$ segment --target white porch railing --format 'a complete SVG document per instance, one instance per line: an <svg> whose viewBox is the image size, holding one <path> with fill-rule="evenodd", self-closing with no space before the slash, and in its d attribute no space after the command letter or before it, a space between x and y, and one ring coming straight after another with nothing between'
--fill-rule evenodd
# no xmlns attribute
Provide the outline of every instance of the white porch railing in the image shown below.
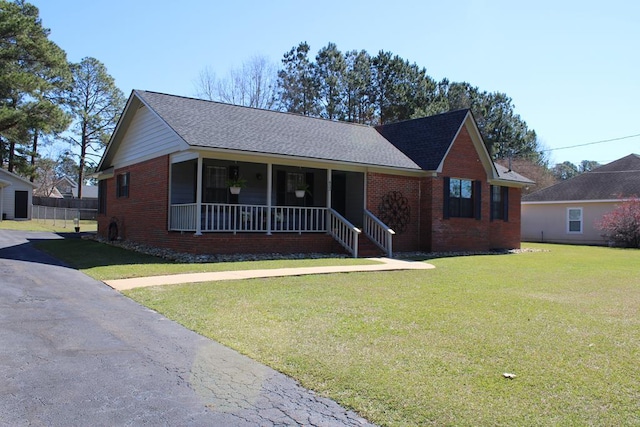
<svg viewBox="0 0 640 427"><path fill-rule="evenodd" d="M211 204L202 204L201 227L201 232L266 232L267 228L266 224L267 220L267 207L259 205L243 205Z"/></svg>
<svg viewBox="0 0 640 427"><path fill-rule="evenodd" d="M392 247L393 236L395 232L369 211L365 209L364 214L364 233L379 247L387 254L387 257L391 258L393 254Z"/></svg>
<svg viewBox="0 0 640 427"><path fill-rule="evenodd" d="M169 227L170 231L196 231L197 221L201 221L200 226L202 232L299 232L326 232L327 220L327 209L323 207L307 207L279 206L271 208L271 224L268 223L268 206L263 205L219 204L202 203L201 215L197 215L197 203L171 205Z"/></svg>
<svg viewBox="0 0 640 427"><path fill-rule="evenodd" d="M191 203L189 204L183 204L171 205L170 210L170 220L169 229L173 231L196 231L197 209L197 203Z"/></svg>
<svg viewBox="0 0 640 427"><path fill-rule="evenodd" d="M272 232L326 232L327 208L309 207L272 207Z"/></svg>
<svg viewBox="0 0 640 427"><path fill-rule="evenodd" d="M358 236L362 231L356 227L347 220L341 215L333 209L329 209L329 228L328 233L356 258L358 257Z"/></svg>
<svg viewBox="0 0 640 427"><path fill-rule="evenodd" d="M282 206L271 207L271 215L267 215L270 207L261 205L202 204L201 212L198 216L198 205L194 203L171 205L169 227L171 231L195 231L199 220L201 232L295 232L299 233L318 232L327 232L356 258L358 254L358 237L362 231L352 224L335 210L322 207L304 207ZM371 212L364 210L364 233L391 258L392 255L392 242L395 232L376 217Z"/></svg>

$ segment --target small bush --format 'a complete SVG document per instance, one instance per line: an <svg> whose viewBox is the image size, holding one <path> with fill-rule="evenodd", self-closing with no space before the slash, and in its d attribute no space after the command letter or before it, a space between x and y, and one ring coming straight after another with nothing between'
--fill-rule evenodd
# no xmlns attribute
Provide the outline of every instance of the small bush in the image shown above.
<svg viewBox="0 0 640 427"><path fill-rule="evenodd" d="M604 237L608 238L610 242L618 246L634 248L640 248L640 198L634 197L624 200L611 212L605 214L602 218L596 225L603 233Z"/></svg>

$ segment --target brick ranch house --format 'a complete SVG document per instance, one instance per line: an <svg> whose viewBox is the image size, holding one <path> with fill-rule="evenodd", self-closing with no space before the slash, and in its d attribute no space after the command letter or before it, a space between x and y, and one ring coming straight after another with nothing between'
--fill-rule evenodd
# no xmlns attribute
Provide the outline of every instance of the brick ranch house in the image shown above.
<svg viewBox="0 0 640 427"><path fill-rule="evenodd" d="M145 91L133 91L98 167L99 193L98 233L105 238L120 239L191 253L229 254L234 253L300 253L346 251L356 256L380 254L392 255L392 251L447 251L516 248L520 246L520 189L531 181L492 162L470 111L463 110L387 125L371 127Z"/></svg>

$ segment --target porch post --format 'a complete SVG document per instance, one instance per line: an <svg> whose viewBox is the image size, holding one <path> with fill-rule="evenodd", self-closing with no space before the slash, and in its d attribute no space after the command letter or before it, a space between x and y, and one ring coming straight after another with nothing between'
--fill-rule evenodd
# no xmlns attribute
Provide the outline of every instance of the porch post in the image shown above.
<svg viewBox="0 0 640 427"><path fill-rule="evenodd" d="M203 160L200 154L198 154L197 164L196 201L196 231L195 235L198 236L202 235L201 224L202 200L202 187L203 165Z"/></svg>
<svg viewBox="0 0 640 427"><path fill-rule="evenodd" d="M267 166L267 231L266 235L272 235L271 225L272 221L271 222L272 214L272 163L268 163Z"/></svg>
<svg viewBox="0 0 640 427"><path fill-rule="evenodd" d="M327 208L326 223L326 228L327 232L330 232L331 228L329 210L331 209L332 179L332 169L327 169L327 185L326 204Z"/></svg>

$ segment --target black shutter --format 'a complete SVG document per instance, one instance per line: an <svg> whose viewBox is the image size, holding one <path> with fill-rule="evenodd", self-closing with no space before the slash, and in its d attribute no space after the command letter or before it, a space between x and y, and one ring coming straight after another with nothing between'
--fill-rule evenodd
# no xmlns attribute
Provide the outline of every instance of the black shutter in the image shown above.
<svg viewBox="0 0 640 427"><path fill-rule="evenodd" d="M482 200L481 202L482 181L478 180L473 183L475 184L474 193L473 198L474 196L474 207L475 219L477 220L481 220Z"/></svg>
<svg viewBox="0 0 640 427"><path fill-rule="evenodd" d="M107 189L107 181L105 180L100 180L98 183L98 213L101 214L106 214Z"/></svg>
<svg viewBox="0 0 640 427"><path fill-rule="evenodd" d="M507 187L503 187L501 188L502 192L503 212L503 219L506 223L508 221L509 203L509 197L508 199L509 192L509 188Z"/></svg>
<svg viewBox="0 0 640 427"><path fill-rule="evenodd" d="M494 220L496 216L495 208L494 195L494 187L496 186L490 185L489 197L490 199L490 221Z"/></svg>
<svg viewBox="0 0 640 427"><path fill-rule="evenodd" d="M450 216L449 206L450 200L450 178L448 177L443 177L443 218L447 220Z"/></svg>

